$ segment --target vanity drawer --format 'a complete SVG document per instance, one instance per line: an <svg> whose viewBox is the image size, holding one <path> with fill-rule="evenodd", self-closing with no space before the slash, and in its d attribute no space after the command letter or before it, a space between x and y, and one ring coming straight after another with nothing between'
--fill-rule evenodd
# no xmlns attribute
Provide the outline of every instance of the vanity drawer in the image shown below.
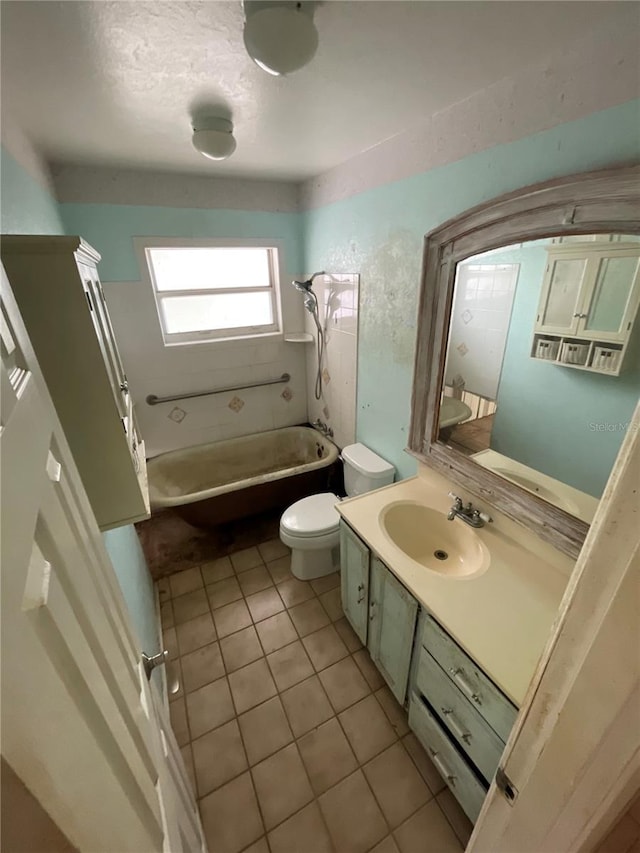
<svg viewBox="0 0 640 853"><path fill-rule="evenodd" d="M451 734L488 782L492 781L505 745L495 732L474 707L458 689L433 658L425 649L421 649L416 685L434 708Z"/></svg>
<svg viewBox="0 0 640 853"><path fill-rule="evenodd" d="M426 617L422 641L423 645L432 655L456 686L473 704L502 740L506 742L517 715L517 710L489 679L432 618Z"/></svg>
<svg viewBox="0 0 640 853"><path fill-rule="evenodd" d="M471 821L475 823L486 795L486 789L453 745L437 720L418 695L412 694L409 706L409 724L430 757L433 763Z"/></svg>

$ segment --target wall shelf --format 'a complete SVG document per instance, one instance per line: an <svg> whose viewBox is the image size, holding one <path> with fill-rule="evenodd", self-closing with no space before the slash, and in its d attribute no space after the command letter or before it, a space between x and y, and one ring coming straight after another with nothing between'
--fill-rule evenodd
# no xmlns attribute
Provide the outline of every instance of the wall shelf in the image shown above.
<svg viewBox="0 0 640 853"><path fill-rule="evenodd" d="M613 343L605 341L587 340L571 336L558 336L534 334L533 345L531 353L532 358L552 364L612 376L618 376L621 371L625 345L620 343Z"/></svg>
<svg viewBox="0 0 640 853"><path fill-rule="evenodd" d="M313 336L309 333L285 333L284 338L285 342L298 343L310 343L314 340Z"/></svg>

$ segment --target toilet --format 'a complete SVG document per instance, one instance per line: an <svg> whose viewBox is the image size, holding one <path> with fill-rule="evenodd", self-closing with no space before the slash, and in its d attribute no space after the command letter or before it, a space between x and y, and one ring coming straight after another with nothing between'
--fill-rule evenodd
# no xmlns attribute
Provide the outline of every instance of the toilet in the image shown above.
<svg viewBox="0 0 640 853"><path fill-rule="evenodd" d="M321 493L301 499L290 506L283 514L280 521L280 540L292 550L291 570L294 576L301 580L315 579L339 570L340 564L339 541L339 515L335 507L341 498L332 493ZM341 453L344 469L344 479L347 496L353 497L392 483L396 472L394 467L361 443L355 443L344 448Z"/></svg>

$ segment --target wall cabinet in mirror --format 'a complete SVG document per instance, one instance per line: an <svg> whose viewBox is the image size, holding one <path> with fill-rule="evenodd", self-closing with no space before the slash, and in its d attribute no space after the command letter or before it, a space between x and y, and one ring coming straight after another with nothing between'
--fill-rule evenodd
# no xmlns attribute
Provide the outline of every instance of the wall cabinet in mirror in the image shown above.
<svg viewBox="0 0 640 853"><path fill-rule="evenodd" d="M637 317L640 298L640 168L633 167L575 176L528 188L469 211L426 235L418 326L409 451L573 557L577 556L601 497L640 391L640 324Z"/></svg>

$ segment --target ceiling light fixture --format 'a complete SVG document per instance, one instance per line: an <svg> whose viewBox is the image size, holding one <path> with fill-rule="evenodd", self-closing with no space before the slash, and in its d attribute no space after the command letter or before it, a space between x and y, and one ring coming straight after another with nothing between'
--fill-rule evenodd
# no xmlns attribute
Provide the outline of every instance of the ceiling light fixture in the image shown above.
<svg viewBox="0 0 640 853"><path fill-rule="evenodd" d="M233 125L230 120L218 117L203 117L193 122L193 134L192 141L195 149L209 159L220 161L229 158L234 152L236 148L236 141L233 135Z"/></svg>
<svg viewBox="0 0 640 853"><path fill-rule="evenodd" d="M303 67L314 57L318 44L318 34L313 19L316 2L296 2L292 0L244 0L245 22L243 35L246 49L252 60L262 69L275 76L285 75Z"/></svg>

